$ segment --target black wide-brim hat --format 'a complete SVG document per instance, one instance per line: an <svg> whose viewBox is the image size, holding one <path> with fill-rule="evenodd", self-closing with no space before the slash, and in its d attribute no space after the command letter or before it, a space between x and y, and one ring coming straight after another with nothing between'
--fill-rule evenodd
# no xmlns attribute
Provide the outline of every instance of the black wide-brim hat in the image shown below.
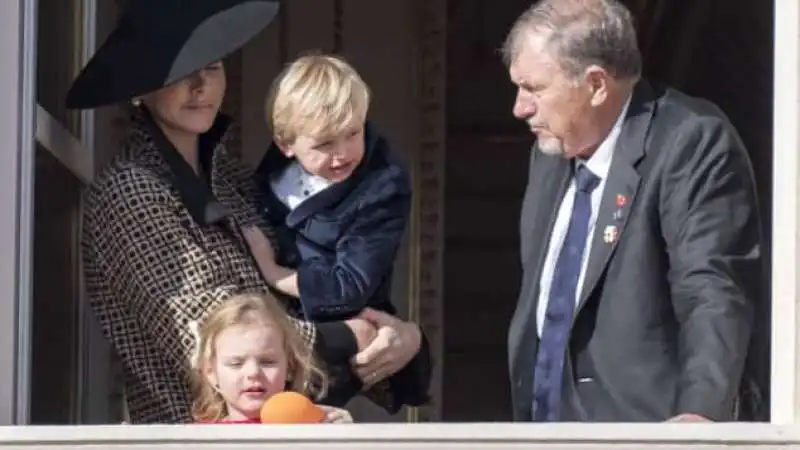
<svg viewBox="0 0 800 450"><path fill-rule="evenodd" d="M279 6L276 0L129 0L117 27L94 55L74 81L67 95L66 106L71 109L88 109L124 101L160 89L226 57L240 48L267 26L277 14Z"/></svg>

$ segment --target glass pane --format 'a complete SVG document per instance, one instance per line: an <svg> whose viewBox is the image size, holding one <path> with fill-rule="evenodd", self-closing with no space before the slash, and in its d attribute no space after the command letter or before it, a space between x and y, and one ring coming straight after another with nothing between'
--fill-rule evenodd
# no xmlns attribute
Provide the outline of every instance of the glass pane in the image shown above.
<svg viewBox="0 0 800 450"><path fill-rule="evenodd" d="M31 375L31 424L59 424L74 423L80 393L78 381L78 332L79 270L76 240L79 232L78 222L81 182L45 149L37 145L36 155L34 233L32 370Z"/></svg>
<svg viewBox="0 0 800 450"><path fill-rule="evenodd" d="M37 146L35 158L34 217L33 318L31 368L31 424L60 424L75 423L80 412L79 353L80 299L78 244L81 182L45 148ZM37 31L37 102L76 137L80 137L80 114L66 110L64 103L67 90L79 67L81 51L82 0L39 0Z"/></svg>
<svg viewBox="0 0 800 450"><path fill-rule="evenodd" d="M80 129L80 114L75 111L69 111L64 106L66 93L74 77L80 68L80 63L82 52L82 0L39 0L37 31L37 102L77 137L81 138Z"/></svg>

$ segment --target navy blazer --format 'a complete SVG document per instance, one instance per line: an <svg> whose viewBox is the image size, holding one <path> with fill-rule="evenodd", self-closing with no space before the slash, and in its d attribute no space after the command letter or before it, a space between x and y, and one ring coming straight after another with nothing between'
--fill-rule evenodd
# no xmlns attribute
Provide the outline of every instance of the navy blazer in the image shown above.
<svg viewBox="0 0 800 450"><path fill-rule="evenodd" d="M410 178L406 168L369 121L365 125L365 155L358 167L347 180L333 185L306 200L292 211L276 198L270 186L270 179L292 162L273 143L254 174L260 193L261 211L275 228L279 244L277 263L297 270L301 304L306 318L316 321L342 320L356 315L367 306L395 315L396 311L390 300L393 265L407 224L411 200ZM402 405L419 406L427 402L432 370L429 345L423 334L420 351L408 365L390 379L393 402L390 412L397 412ZM349 368L328 366L338 380L350 380L350 387L341 382L321 402L342 407L363 387Z"/></svg>
<svg viewBox="0 0 800 450"><path fill-rule="evenodd" d="M291 211L273 194L269 181L292 161L273 144L256 171L257 184L262 194L263 208L269 222L279 227L279 248L278 263L296 270L302 308L307 319L315 321L341 320L355 316L367 306L394 314L395 310L390 301L393 265L405 230L410 210L411 190L408 172L400 161L390 150L387 142L367 123L365 129L365 154L360 164L347 180L333 185L311 197Z"/></svg>

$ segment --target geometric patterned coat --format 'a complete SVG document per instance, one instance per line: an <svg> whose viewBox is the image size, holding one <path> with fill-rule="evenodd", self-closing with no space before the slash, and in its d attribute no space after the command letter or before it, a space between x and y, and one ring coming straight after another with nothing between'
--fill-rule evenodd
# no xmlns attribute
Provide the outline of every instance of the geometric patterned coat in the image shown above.
<svg viewBox="0 0 800 450"><path fill-rule="evenodd" d="M132 423L185 423L191 421L190 360L195 348L195 338L190 328L191 323L204 320L213 308L231 295L247 291L267 291L267 286L251 257L240 228L255 223L271 238L272 233L254 207L254 194L249 175L237 159L228 154L224 146L229 127L227 119L220 117L210 131L201 137L201 145L213 152L209 166L203 169L209 182L202 181L146 116L140 113L134 117L133 127L123 149L86 190L82 237L82 255L86 288L90 305L122 363L129 414ZM294 317L294 323L308 345L313 347L317 339L317 326Z"/></svg>

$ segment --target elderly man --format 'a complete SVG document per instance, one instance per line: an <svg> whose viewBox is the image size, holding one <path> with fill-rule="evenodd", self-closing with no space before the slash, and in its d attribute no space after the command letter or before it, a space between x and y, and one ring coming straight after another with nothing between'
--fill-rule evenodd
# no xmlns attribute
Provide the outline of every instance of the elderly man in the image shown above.
<svg viewBox="0 0 800 450"><path fill-rule="evenodd" d="M753 173L743 143L723 113L714 104L665 88L652 86L640 78L642 63L630 12L616 0L541 0L519 17L503 46L510 77L518 89L513 114L528 124L538 140L531 154L529 180L521 215L521 259L524 269L521 293L509 333L509 354L515 419L525 421L718 421L734 419L756 302L762 286L762 243Z"/></svg>

